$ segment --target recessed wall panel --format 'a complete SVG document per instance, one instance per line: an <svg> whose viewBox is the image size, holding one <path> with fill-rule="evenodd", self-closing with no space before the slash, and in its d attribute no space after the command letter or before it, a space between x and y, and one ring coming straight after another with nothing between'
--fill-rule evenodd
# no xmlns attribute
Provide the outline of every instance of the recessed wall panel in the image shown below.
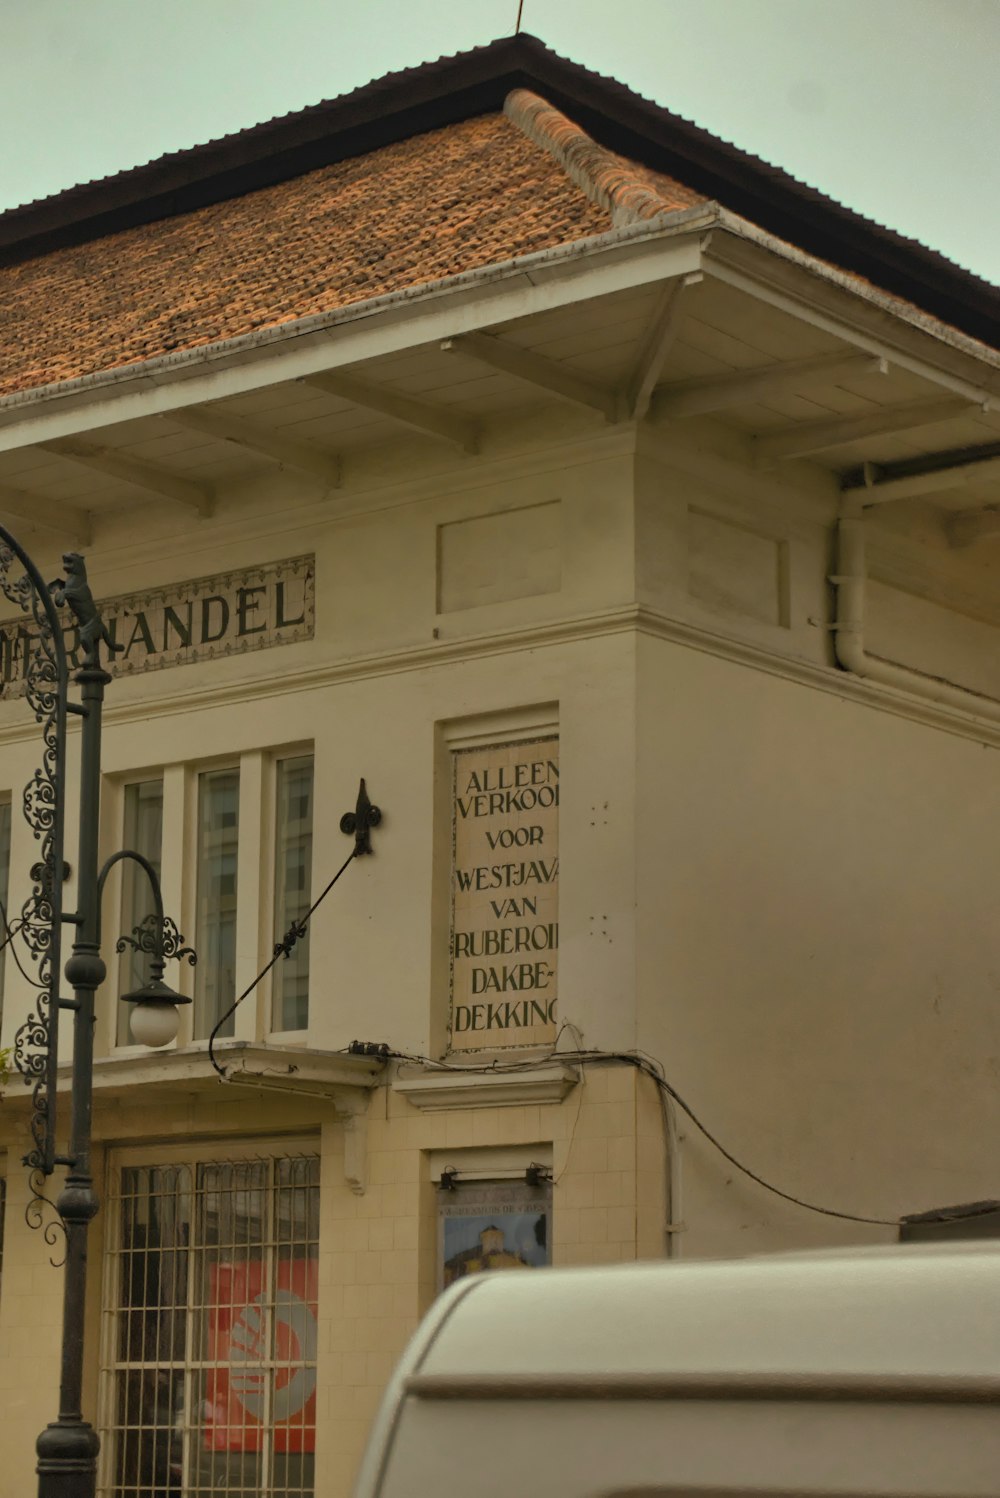
<svg viewBox="0 0 1000 1498"><path fill-rule="evenodd" d="M558 501L530 507L453 522L438 527L438 613L447 613L557 592L561 587L560 506Z"/></svg>
<svg viewBox="0 0 1000 1498"><path fill-rule="evenodd" d="M691 507L688 520L689 594L712 610L782 627L788 627L788 549L785 541L715 514Z"/></svg>

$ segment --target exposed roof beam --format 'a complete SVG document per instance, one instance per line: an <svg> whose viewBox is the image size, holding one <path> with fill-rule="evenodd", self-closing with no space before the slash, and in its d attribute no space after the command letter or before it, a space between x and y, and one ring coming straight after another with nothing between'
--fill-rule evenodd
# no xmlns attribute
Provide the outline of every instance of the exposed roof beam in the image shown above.
<svg viewBox="0 0 1000 1498"><path fill-rule="evenodd" d="M886 374L889 367L886 360L865 353L826 355L804 360L781 362L761 368L742 370L723 376L710 376L663 389L656 393L653 404L656 416L689 417L756 401L811 385L831 385L843 380L873 373Z"/></svg>
<svg viewBox="0 0 1000 1498"><path fill-rule="evenodd" d="M38 444L44 450L92 470L109 475L142 489L186 506L205 517L213 512L210 487L174 474L158 466L127 455L119 451L73 438Z"/></svg>
<svg viewBox="0 0 1000 1498"><path fill-rule="evenodd" d="M616 394L587 377L553 360L488 334L476 332L445 339L440 346L443 351L465 354L489 366L557 396L601 413L609 422L619 420L619 402Z"/></svg>
<svg viewBox="0 0 1000 1498"><path fill-rule="evenodd" d="M946 528L949 543L952 547L959 548L970 546L982 539L1000 537L1000 508L992 507L984 510L960 512L949 518Z"/></svg>
<svg viewBox="0 0 1000 1498"><path fill-rule="evenodd" d="M443 408L398 392L375 386L351 376L333 372L322 372L304 379L303 384L378 413L418 431L424 435L444 440L469 453L477 452L479 436L478 424L468 418Z"/></svg>
<svg viewBox="0 0 1000 1498"><path fill-rule="evenodd" d="M198 405L176 409L165 416L165 420L189 430L240 446L285 466L320 480L326 487L337 487L340 481L340 464L336 456L326 454L310 445L263 428L246 419Z"/></svg>
<svg viewBox="0 0 1000 1498"><path fill-rule="evenodd" d="M807 423L757 438L754 444L755 459L762 465L809 455L849 444L865 438L879 436L926 426L974 413L978 408L958 398L936 398L894 408L884 408L862 416L840 417Z"/></svg>
<svg viewBox="0 0 1000 1498"><path fill-rule="evenodd" d="M79 545L89 545L91 538L90 513L80 508L0 484L0 513L37 530L48 532Z"/></svg>
<svg viewBox="0 0 1000 1498"><path fill-rule="evenodd" d="M668 282L663 286L650 320L643 334L633 369L624 389L624 407L629 420L641 421L647 413L653 393L670 350L677 336L682 314L682 303L686 289L701 282L702 276L697 272Z"/></svg>

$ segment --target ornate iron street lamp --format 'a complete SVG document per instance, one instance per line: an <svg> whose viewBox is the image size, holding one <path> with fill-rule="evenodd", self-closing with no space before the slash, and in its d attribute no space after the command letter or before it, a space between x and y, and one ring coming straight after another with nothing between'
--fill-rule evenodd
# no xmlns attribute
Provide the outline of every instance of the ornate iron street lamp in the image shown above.
<svg viewBox="0 0 1000 1498"><path fill-rule="evenodd" d="M166 957L195 957L164 912L158 876L147 860L133 850L121 850L98 868L102 713L105 687L112 679L100 662L101 645L116 649L91 595L82 556L70 552L63 557L66 577L48 585L16 539L0 525L0 591L27 615L27 622L8 643L8 675L13 676L17 651L22 649L25 696L44 737L42 761L23 793L23 813L40 844L40 859L31 867L32 890L22 909L19 929L36 967L37 1009L17 1031L14 1063L33 1089L32 1146L25 1158L36 1203L41 1204L43 1181L61 1166L67 1170L55 1207L66 1239L59 1415L37 1438L39 1498L94 1498L99 1437L81 1413L88 1227L99 1206L91 1173L94 999L107 971L101 956L100 899L111 867L125 859L138 863L149 879L155 911L117 945L129 945L151 957L150 982L122 998L133 1004L132 1034L141 1043L164 1046L177 1034L177 1004L190 1002L161 981ZM82 718L77 910L63 910L66 755L66 728L70 713ZM57 1080L60 1014L72 1013L70 1121L65 1153L57 1142ZM71 612L79 701L69 700L70 662L58 609L65 605ZM74 997L61 995L62 925L71 925L75 939L64 971Z"/></svg>

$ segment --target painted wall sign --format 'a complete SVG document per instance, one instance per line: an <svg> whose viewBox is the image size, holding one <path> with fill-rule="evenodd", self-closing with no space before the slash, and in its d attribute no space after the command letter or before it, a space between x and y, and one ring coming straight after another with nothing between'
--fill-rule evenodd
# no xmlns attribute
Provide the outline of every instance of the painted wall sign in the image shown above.
<svg viewBox="0 0 1000 1498"><path fill-rule="evenodd" d="M525 1181L483 1182L460 1182L451 1189L438 1191L439 1245L438 1268L438 1290L445 1288L459 1278L476 1273L547 1266L551 1261L551 1230L552 1188L550 1182L530 1187Z"/></svg>
<svg viewBox="0 0 1000 1498"><path fill-rule="evenodd" d="M559 740L554 737L454 752L451 959L452 989L451 1046L459 1050L552 1042L556 1035L559 857L558 852Z"/></svg>
<svg viewBox="0 0 1000 1498"><path fill-rule="evenodd" d="M314 631L314 557L303 556L244 571L228 573L101 601L100 608L113 640L124 648L109 667L114 677L254 651L312 638ZM0 688L5 697L21 696L24 690L24 670L32 636L27 618L0 624ZM72 666L80 663L77 629L66 610L65 642Z"/></svg>
<svg viewBox="0 0 1000 1498"><path fill-rule="evenodd" d="M267 1293L263 1262L255 1260L210 1265L208 1370L205 1375L205 1402L201 1412L205 1450L256 1451L263 1449L265 1424L272 1424L275 1453L315 1451L318 1260L298 1258L278 1262L275 1291Z"/></svg>

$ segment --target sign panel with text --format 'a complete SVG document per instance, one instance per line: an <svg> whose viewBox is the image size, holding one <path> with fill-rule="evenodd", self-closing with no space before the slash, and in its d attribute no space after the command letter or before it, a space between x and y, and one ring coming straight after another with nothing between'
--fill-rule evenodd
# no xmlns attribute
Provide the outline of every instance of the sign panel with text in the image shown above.
<svg viewBox="0 0 1000 1498"><path fill-rule="evenodd" d="M256 568L196 579L98 602L111 639L120 648L106 664L115 677L259 651L314 637L314 558L310 555L262 565ZM0 623L0 695L10 699L24 694L26 663L34 647L34 630L27 619ZM83 663L78 628L66 608L64 639L71 669Z"/></svg>
<svg viewBox="0 0 1000 1498"><path fill-rule="evenodd" d="M551 1043L557 1031L559 741L555 736L536 740L458 750L453 753L453 841L451 950L452 1000L451 1045L453 1051Z"/></svg>

